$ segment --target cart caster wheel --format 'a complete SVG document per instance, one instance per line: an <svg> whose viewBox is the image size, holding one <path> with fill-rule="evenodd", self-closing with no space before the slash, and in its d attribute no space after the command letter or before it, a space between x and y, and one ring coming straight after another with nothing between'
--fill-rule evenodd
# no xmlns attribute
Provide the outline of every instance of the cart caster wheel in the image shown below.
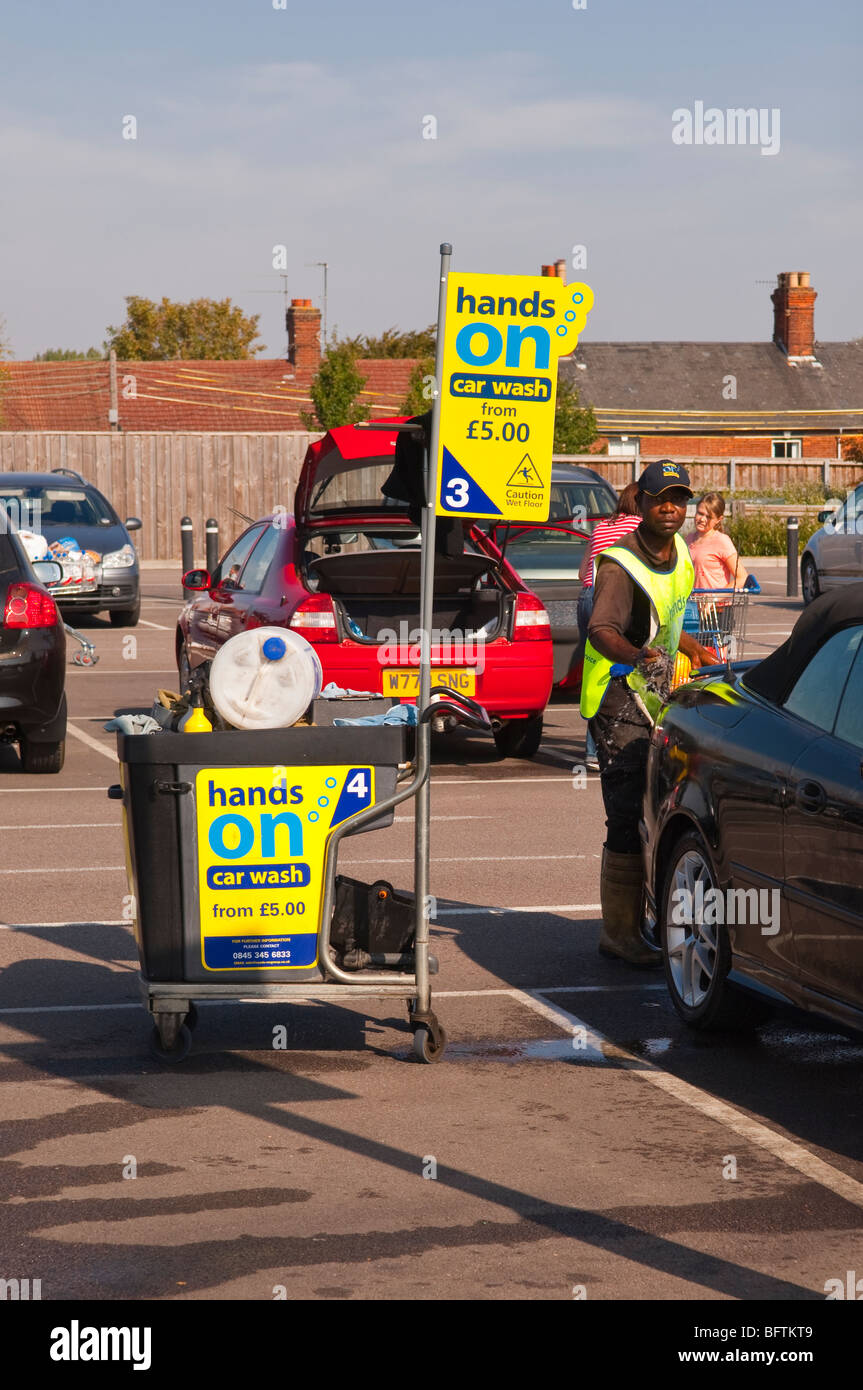
<svg viewBox="0 0 863 1390"><path fill-rule="evenodd" d="M199 1022L199 1013L195 1004L191 1002L183 1024L190 1032L194 1032Z"/></svg>
<svg viewBox="0 0 863 1390"><path fill-rule="evenodd" d="M182 1062L189 1054L192 1043L192 1034L190 1028L184 1023L178 1030L175 1042L171 1048L166 1048L163 1044L162 1039L158 1026L154 1026L151 1036L150 1045L151 1054L159 1061L168 1064L176 1064Z"/></svg>
<svg viewBox="0 0 863 1390"><path fill-rule="evenodd" d="M442 1027L438 1026L436 1039L432 1034L431 1030L424 1026L416 1029L413 1036L413 1054L421 1062L430 1064L440 1061L443 1056L447 1043L447 1035Z"/></svg>

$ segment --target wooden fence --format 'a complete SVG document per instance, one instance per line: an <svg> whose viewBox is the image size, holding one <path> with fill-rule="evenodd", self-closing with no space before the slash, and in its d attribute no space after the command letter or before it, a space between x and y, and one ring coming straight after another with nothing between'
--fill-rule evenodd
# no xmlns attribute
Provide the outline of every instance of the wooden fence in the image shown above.
<svg viewBox="0 0 863 1390"><path fill-rule="evenodd" d="M742 457L715 459L693 459L691 455L665 455L687 468L694 490L700 492L711 490L781 492L790 485L814 485L826 487L837 497L844 496L847 490L863 480L863 464L828 458L789 460L776 460L754 457ZM555 461L579 464L595 469L619 490L639 475L650 459L644 456L624 455L579 454L553 456Z"/></svg>
<svg viewBox="0 0 863 1390"><path fill-rule="evenodd" d="M121 517L140 516L144 527L134 535L142 560L180 562L179 520L184 514L193 518L196 560L204 563L204 521L211 516L219 522L222 550L245 525L238 513L257 519L279 504L291 509L300 469L309 443L320 435L304 432L244 433L65 433L0 431L0 471L46 472L56 468L73 468L107 496ZM863 465L825 459L780 461L748 458L705 461L679 456L675 459L688 467L695 490L779 490L791 483L825 483L837 497L863 478ZM645 460L627 456L577 455L566 459L593 467L619 489L641 470ZM354 480L334 478L327 500L337 501L357 496Z"/></svg>

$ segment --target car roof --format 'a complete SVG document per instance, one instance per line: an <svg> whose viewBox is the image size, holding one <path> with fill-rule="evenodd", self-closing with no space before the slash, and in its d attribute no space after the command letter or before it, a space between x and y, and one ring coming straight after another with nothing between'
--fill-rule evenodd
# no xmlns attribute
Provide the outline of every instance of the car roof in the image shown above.
<svg viewBox="0 0 863 1390"><path fill-rule="evenodd" d="M83 479L71 477L68 473L2 472L0 476L0 489L5 485L22 486L62 486L66 488L99 491L94 485Z"/></svg>
<svg viewBox="0 0 863 1390"><path fill-rule="evenodd" d="M613 491L612 485L595 470L586 466L562 463L553 463L551 482L576 482L593 483L600 482Z"/></svg>

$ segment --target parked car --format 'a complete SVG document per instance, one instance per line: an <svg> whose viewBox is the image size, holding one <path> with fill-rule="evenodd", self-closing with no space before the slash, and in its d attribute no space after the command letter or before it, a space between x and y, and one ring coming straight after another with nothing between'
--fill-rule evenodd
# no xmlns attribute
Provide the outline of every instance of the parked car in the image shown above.
<svg viewBox="0 0 863 1390"><path fill-rule="evenodd" d="M246 628L271 624L291 627L314 644L323 665L324 679L346 688L375 691L409 700L417 695L420 576L419 535L407 505L382 496L380 486L393 469L396 435L347 426L331 430L308 450L296 492L294 517L276 513L250 525L224 555L214 575L193 571L183 581L195 594L179 615L175 649L182 681L195 666L210 660L227 639ZM479 525L466 525L464 553L436 555L432 678L478 700L500 724L494 739L502 755L530 757L540 745L543 713L552 685L552 648L548 614ZM351 502L336 500L329 484L345 475Z"/></svg>
<svg viewBox="0 0 863 1390"><path fill-rule="evenodd" d="M839 586L860 582L863 578L863 484L860 484L836 510L826 509L818 514L823 524L806 543L801 558L801 584L804 603L809 604L823 592Z"/></svg>
<svg viewBox="0 0 863 1390"><path fill-rule="evenodd" d="M58 773L64 760L67 714L65 692L65 633L57 607L44 585L60 578L60 566L53 562L31 564L17 535L8 527L0 527L0 723L0 737L6 743L17 742L24 773Z"/></svg>
<svg viewBox="0 0 863 1390"><path fill-rule="evenodd" d="M541 600L549 616L553 646L553 681L555 686L568 690L580 687L584 653L577 622L578 600L582 585L578 570L591 538L585 529L577 529L575 524L515 522L494 524L490 535L524 582Z"/></svg>
<svg viewBox="0 0 863 1390"><path fill-rule="evenodd" d="M141 520L133 516L122 522L104 495L78 473L67 469L56 469L49 473L0 473L0 507L19 530L35 530L59 554L63 542L69 539L82 551L96 555L96 585L90 592L64 592L59 599L61 609L69 614L107 611L112 625L120 627L136 626L140 615L140 586L138 557L129 533L141 528Z"/></svg>
<svg viewBox="0 0 863 1390"><path fill-rule="evenodd" d="M761 1017L764 1003L783 1001L859 1030L863 1024L863 583L816 599L803 613L787 641L762 662L739 662L725 672L712 669L679 689L661 715L651 739L643 820L649 925L662 949L669 992L680 1017L696 1028L739 1025ZM696 894L719 903L719 921L715 910L683 922L680 908Z"/></svg>
<svg viewBox="0 0 863 1390"><path fill-rule="evenodd" d="M552 467L550 498L549 522L572 522L581 530L591 533L597 521L614 513L618 502L618 495L613 486L594 469L581 465L556 462Z"/></svg>

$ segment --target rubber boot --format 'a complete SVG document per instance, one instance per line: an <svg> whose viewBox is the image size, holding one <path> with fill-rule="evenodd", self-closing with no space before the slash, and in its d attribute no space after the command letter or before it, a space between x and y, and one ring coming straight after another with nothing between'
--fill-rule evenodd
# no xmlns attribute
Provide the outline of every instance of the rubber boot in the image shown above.
<svg viewBox="0 0 863 1390"><path fill-rule="evenodd" d="M603 924L598 947L600 954L621 959L634 966L646 968L661 965L661 954L646 944L641 934L643 894L643 869L641 855L615 853L604 847L601 874L601 899Z"/></svg>

